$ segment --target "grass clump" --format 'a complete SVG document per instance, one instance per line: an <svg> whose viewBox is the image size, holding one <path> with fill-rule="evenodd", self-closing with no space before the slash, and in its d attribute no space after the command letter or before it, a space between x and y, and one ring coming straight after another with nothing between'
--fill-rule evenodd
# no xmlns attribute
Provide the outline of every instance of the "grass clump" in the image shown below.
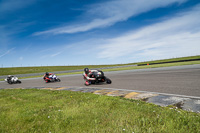
<svg viewBox="0 0 200 133"><path fill-rule="evenodd" d="M119 97L111 97L86 93L66 91L57 91L33 89L25 89L27 90L19 89L0 90L0 132L12 133L17 132L37 132L41 133L48 132L57 132L62 133L68 132L75 133L111 132L121 133L122 132L133 133L146 132L150 133L157 132L200 132L200 114L189 112L177 109L177 110L165 107L161 107L141 101L124 99Z"/></svg>

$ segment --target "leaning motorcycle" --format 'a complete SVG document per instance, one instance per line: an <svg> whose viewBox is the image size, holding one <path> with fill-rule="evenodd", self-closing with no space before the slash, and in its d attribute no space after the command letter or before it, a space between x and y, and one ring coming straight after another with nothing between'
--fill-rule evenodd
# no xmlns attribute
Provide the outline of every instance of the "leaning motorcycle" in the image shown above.
<svg viewBox="0 0 200 133"><path fill-rule="evenodd" d="M61 80L55 75L50 75L49 77L45 77L43 78L46 83L53 82L60 82Z"/></svg>
<svg viewBox="0 0 200 133"><path fill-rule="evenodd" d="M11 77L8 77L4 80L9 84L18 84L19 83L20 85L21 82L18 78L14 76L9 76Z"/></svg>
<svg viewBox="0 0 200 133"><path fill-rule="evenodd" d="M101 71L97 72L93 72L90 77L90 78L94 78L97 80L87 80L87 76L86 78L84 74L83 76L84 78L85 81L86 79L85 84L87 86L88 86L92 84L97 84L105 82L108 84L111 84L112 82L110 79L103 75L105 74Z"/></svg>

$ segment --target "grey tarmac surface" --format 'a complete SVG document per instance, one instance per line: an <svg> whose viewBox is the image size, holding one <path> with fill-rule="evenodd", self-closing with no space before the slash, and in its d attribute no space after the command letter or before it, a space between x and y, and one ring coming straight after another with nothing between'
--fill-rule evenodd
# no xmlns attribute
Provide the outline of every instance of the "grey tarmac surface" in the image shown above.
<svg viewBox="0 0 200 133"><path fill-rule="evenodd" d="M112 84L108 84L90 85L90 87L103 88L113 88L130 90L141 91L153 92L160 93L165 93L179 95L184 95L189 96L200 97L200 66L199 64L197 65L192 65L172 67L155 68L147 69L130 70L110 72L105 72L105 75L111 79L112 80ZM75 74L77 75L60 76L61 82L47 83L43 81L42 77L40 78L26 79L22 80L22 84L16 84L10 85L5 82L0 82L0 88L18 88L51 87L64 87L68 86L73 87L85 87L83 78L81 74Z"/></svg>
<svg viewBox="0 0 200 133"><path fill-rule="evenodd" d="M26 79L22 80L22 84L16 84L10 85L5 82L0 82L0 89L17 88L22 88L26 89L33 88L39 89L60 90L76 91L92 93L100 95L114 96L118 96L131 99L141 100L161 106L167 106L172 105L176 107L175 109L180 108L184 110L200 113L200 65L190 65L186 66L170 67L160 68L142 69L110 72L106 72L105 75L111 79L113 83L111 84L104 84L85 86L83 79L81 74L72 75L60 76L61 82L45 83L42 78L38 78Z"/></svg>
<svg viewBox="0 0 200 133"><path fill-rule="evenodd" d="M22 77L37 76L44 75L44 73L32 73L30 74L18 74L17 77ZM126 67L138 66L136 65L126 65L124 66L118 66L108 67L96 68L97 69L101 69L99 70L104 69L121 68ZM69 70L67 71L62 71L50 72L56 74L64 73L67 73L80 72L84 70ZM6 75L2 76L0 76L0 79L4 79L8 76Z"/></svg>

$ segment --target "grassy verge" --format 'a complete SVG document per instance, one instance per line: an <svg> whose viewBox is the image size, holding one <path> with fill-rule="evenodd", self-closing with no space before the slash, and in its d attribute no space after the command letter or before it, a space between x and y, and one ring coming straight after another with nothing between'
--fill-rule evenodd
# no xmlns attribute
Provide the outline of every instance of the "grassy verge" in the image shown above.
<svg viewBox="0 0 200 133"><path fill-rule="evenodd" d="M62 71L75 70L79 70L83 69L82 70L87 67L92 68L110 67L115 66L121 66L126 64L117 64L115 65L96 65L80 66L51 66L35 67L21 67L5 68L0 68L0 76L4 75L8 75L12 74L13 75L22 74L39 73L51 72Z"/></svg>
<svg viewBox="0 0 200 133"><path fill-rule="evenodd" d="M56 132L63 133L67 132L74 133L112 132L119 133L125 132L126 133L141 133L149 132L147 133L159 132L200 132L200 114L185 111L177 109L173 109L168 107L161 107L141 101L124 99L119 97L111 97L79 92L63 91L56 91L32 89L23 90L21 89L9 89L4 90L0 90L0 132L12 133L19 132L23 132L52 133Z"/></svg>
<svg viewBox="0 0 200 133"><path fill-rule="evenodd" d="M103 69L104 72L113 71L129 70L138 69L154 68L163 67L178 66L185 65L200 64L200 61L192 61L188 62L182 62L174 63L158 64L153 65L137 66L127 67L117 68L107 69ZM73 72L71 73L65 73L57 74L57 76L68 75L76 74L80 74L84 72ZM42 77L44 75L39 75L37 76L21 77L19 77L19 79L32 78ZM2 81L5 79L0 79L0 81Z"/></svg>
<svg viewBox="0 0 200 133"><path fill-rule="evenodd" d="M200 64L200 61L192 61L188 62L182 62L174 63L158 64L153 65L139 66L125 67L119 68L103 69L104 72L115 71L129 70L138 69L154 68L165 67L176 66L191 65L196 64ZM74 72L72 73L68 73L56 74L59 75L67 75L76 74L80 74L84 72Z"/></svg>
<svg viewBox="0 0 200 133"><path fill-rule="evenodd" d="M200 60L200 56L199 55L197 56L191 56L187 57L175 58L170 59L158 60L152 61L142 62L138 63L138 65L142 65L153 64L157 64L168 63L172 62L170 63L175 62L180 62L189 61Z"/></svg>
<svg viewBox="0 0 200 133"><path fill-rule="evenodd" d="M172 63L158 64L152 65L138 66L127 67L119 68L107 69L102 70L104 71L115 71L126 70L139 69L154 68L163 67L178 66L187 65L200 64L200 61L192 61L188 62L184 62Z"/></svg>
<svg viewBox="0 0 200 133"><path fill-rule="evenodd" d="M160 60L145 62L134 63L124 64L106 65L97 65L73 66L52 66L34 67L22 67L4 68L0 68L0 76L4 75L8 75L12 74L12 75L32 73L36 73L53 72L59 71L76 70L82 70L86 67L90 68L90 69L94 68L111 67L116 66L133 65L143 65L149 63L149 64L154 63L163 63L177 61L194 60L198 59L199 60L200 60L200 56L192 56L188 57L176 58L170 59ZM194 61L189 61L192 62Z"/></svg>

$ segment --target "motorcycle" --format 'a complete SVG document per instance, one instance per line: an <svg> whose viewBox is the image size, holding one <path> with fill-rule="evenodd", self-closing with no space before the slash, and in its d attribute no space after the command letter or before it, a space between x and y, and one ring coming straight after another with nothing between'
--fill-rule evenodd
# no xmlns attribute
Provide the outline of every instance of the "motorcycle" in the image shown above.
<svg viewBox="0 0 200 133"><path fill-rule="evenodd" d="M97 80L87 80L87 78L83 73L84 80L86 80L85 83L86 86L88 86L92 84L96 84L106 82L107 84L111 84L112 82L110 79L103 75L105 74L101 71L97 71L99 72L93 72L90 76L90 78L94 78Z"/></svg>
<svg viewBox="0 0 200 133"><path fill-rule="evenodd" d="M46 83L51 82L60 82L61 80L55 75L50 75L47 77L43 77L43 78Z"/></svg>
<svg viewBox="0 0 200 133"><path fill-rule="evenodd" d="M6 82L9 84L15 84L19 83L20 85L21 82L17 77L13 76L9 76L5 79L5 83Z"/></svg>

